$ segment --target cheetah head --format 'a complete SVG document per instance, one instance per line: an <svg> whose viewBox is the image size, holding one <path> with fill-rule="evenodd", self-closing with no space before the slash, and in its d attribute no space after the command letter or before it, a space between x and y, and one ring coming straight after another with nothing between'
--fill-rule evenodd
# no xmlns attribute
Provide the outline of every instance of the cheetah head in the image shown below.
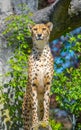
<svg viewBox="0 0 81 130"><path fill-rule="evenodd" d="M28 27L31 33L33 42L34 43L38 45L38 44L42 44L45 45L43 44L48 43L50 35L51 30L52 32L53 24L50 22L49 22L45 24L42 23L42 24L29 25Z"/></svg>

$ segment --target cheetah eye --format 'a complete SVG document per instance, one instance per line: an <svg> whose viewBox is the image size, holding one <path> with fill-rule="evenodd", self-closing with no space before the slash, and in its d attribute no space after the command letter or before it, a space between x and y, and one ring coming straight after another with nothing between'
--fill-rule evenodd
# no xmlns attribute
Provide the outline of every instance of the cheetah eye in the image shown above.
<svg viewBox="0 0 81 130"><path fill-rule="evenodd" d="M37 31L37 28L32 29L35 31Z"/></svg>
<svg viewBox="0 0 81 130"><path fill-rule="evenodd" d="M45 29L47 28L42 28L43 31L47 30Z"/></svg>

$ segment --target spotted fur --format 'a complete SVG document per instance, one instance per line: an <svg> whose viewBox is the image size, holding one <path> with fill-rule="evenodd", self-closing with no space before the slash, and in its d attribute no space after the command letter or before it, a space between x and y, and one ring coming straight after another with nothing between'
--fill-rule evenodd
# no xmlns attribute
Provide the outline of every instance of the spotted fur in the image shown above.
<svg viewBox="0 0 81 130"><path fill-rule="evenodd" d="M53 59L49 45L49 39L50 33L52 30L53 24L50 22L46 24L43 24L29 25L29 28L31 32L32 36L33 46L31 55L29 56L28 67L28 82L26 91L23 102L23 110L24 126L24 130L32 130L30 129L40 121L43 121L48 122L49 118L49 100L50 88L52 80L53 74Z"/></svg>

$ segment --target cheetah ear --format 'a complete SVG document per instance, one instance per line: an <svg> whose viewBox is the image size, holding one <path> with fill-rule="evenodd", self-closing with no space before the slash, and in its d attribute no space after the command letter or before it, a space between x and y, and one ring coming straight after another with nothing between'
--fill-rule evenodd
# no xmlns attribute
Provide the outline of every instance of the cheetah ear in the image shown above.
<svg viewBox="0 0 81 130"><path fill-rule="evenodd" d="M35 25L31 24L28 24L27 26L30 32L32 32L32 27Z"/></svg>
<svg viewBox="0 0 81 130"><path fill-rule="evenodd" d="M53 28L53 23L52 22L48 22L46 25L50 30L51 32Z"/></svg>

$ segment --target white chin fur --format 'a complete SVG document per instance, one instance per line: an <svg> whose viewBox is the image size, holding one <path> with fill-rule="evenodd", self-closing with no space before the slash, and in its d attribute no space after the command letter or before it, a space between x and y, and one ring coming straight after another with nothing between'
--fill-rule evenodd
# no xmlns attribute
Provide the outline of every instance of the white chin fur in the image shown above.
<svg viewBox="0 0 81 130"><path fill-rule="evenodd" d="M40 49L43 49L46 44L47 43L43 41L45 40L36 40L35 43L36 47Z"/></svg>

